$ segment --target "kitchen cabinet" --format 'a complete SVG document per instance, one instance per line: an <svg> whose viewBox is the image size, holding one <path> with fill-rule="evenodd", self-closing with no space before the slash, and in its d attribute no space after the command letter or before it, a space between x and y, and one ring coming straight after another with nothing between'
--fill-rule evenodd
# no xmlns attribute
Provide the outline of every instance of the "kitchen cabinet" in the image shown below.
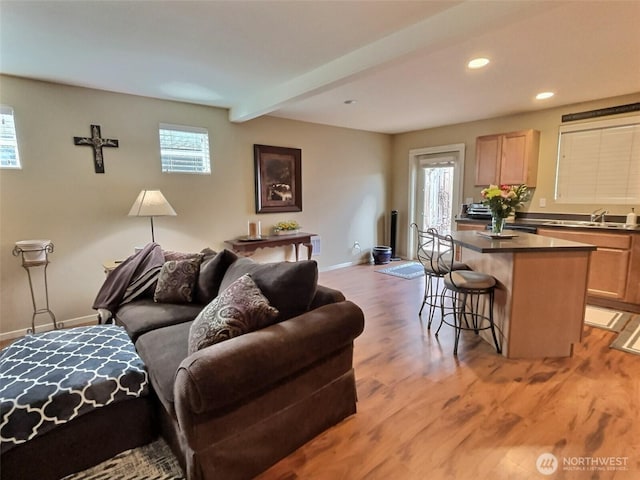
<svg viewBox="0 0 640 480"><path fill-rule="evenodd" d="M638 286L640 282L640 234L620 232L621 233L595 232L555 228L538 228L538 234L550 237L597 245L597 250L592 252L588 280L588 294L594 297L632 304L640 304L640 290Z"/></svg>
<svg viewBox="0 0 640 480"><path fill-rule="evenodd" d="M475 186L484 186L492 184L526 184L531 187L536 187L540 131L530 129L514 132L476 137L476 173Z"/></svg>
<svg viewBox="0 0 640 480"><path fill-rule="evenodd" d="M483 223L479 224L480 223L468 223L470 224L457 223L456 227L457 231L469 231L467 230L476 231L482 231L486 230L487 224L491 221L489 220L488 220Z"/></svg>

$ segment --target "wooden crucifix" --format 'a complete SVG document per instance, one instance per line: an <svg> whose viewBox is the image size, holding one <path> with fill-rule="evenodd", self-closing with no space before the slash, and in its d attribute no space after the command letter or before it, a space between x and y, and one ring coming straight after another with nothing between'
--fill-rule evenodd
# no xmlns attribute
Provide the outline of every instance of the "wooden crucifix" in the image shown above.
<svg viewBox="0 0 640 480"><path fill-rule="evenodd" d="M84 145L93 147L95 173L104 173L104 162L102 148L105 147L112 147L119 148L119 141L115 139L107 139L101 138L101 131L99 125L91 125L91 137L74 137L74 145Z"/></svg>

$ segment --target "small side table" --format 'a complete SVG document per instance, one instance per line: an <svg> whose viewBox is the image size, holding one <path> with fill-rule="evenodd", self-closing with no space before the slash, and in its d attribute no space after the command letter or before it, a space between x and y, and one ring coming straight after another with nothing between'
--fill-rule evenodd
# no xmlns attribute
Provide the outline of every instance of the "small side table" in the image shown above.
<svg viewBox="0 0 640 480"><path fill-rule="evenodd" d="M20 241L13 249L13 256L21 256L22 264L27 273L33 308L33 312L31 324L31 329L27 329L27 333L35 333L35 321L36 315L45 313L49 315L52 321L55 330L59 329L55 316L49 307L48 285L47 280L48 254L54 252L54 246L52 242L44 243L40 247L36 246L20 246ZM31 275L31 268L43 267L45 302L45 308L37 308L34 290Z"/></svg>
<svg viewBox="0 0 640 480"><path fill-rule="evenodd" d="M114 269L122 263L122 261L116 260L105 260L102 264L103 269L106 276L107 275L108 276Z"/></svg>

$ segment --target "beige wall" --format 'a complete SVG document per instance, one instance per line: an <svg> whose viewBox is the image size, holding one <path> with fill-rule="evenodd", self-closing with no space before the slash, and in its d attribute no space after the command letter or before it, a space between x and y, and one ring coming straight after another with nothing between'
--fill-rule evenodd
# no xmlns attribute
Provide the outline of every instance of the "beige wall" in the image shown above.
<svg viewBox="0 0 640 480"><path fill-rule="evenodd" d="M464 170L464 189L463 198L473 197L475 201L480 201L480 187L474 187L475 167L475 140L477 136L529 129L535 129L541 131L537 184L530 202L523 210L533 212L564 213L585 213L604 206L613 214L626 214L630 211L630 206L610 205L578 205L556 204L554 200L554 189L558 134L562 115L637 102L640 102L640 93L630 95L605 99L527 113L496 118L394 135L392 151L391 195L390 208L399 210L398 251L401 255L406 255L407 225L412 221L408 219L409 165L409 151L418 148L464 143L466 148ZM546 200L546 207L539 207L541 197ZM460 206L454 206L456 212Z"/></svg>
<svg viewBox="0 0 640 480"><path fill-rule="evenodd" d="M149 219L126 217L141 188L161 189L179 215L156 219L156 240L166 249L196 252L207 246L220 251L224 240L246 234L248 219L261 220L264 231L280 220L296 219L304 229L322 235L322 251L316 258L322 270L367 258L352 252L353 241L359 241L365 252L383 240L389 172L391 136L266 117L242 124L229 123L225 109L152 99L0 76L0 103L14 107L23 169L18 171L0 170L0 339L30 326L32 310L26 274L11 252L17 239L51 239L55 246L48 272L51 307L59 320L70 322L92 314L91 305L104 277L101 265L104 259L124 258L150 240ZM255 215L253 143L302 148L303 213ZM159 122L206 127L210 133L212 169L211 176L163 174L160 169L158 138ZM92 149L73 145L73 136L90 136L89 124L100 124L103 137L119 139L120 148L104 148L106 174L94 174ZM255 258L261 261L293 259L280 248L260 252ZM37 323L48 323L47 315L37 315Z"/></svg>
<svg viewBox="0 0 640 480"><path fill-rule="evenodd" d="M42 238L51 239L55 245L48 272L51 308L60 320L73 323L94 314L90 306L104 278L101 265L105 259L123 258L151 239L148 219L126 217L136 195L144 188L160 188L178 213L178 217L156 218L156 240L167 249L196 251L208 246L218 250L224 248L223 240L245 234L248 219L261 220L264 231L280 220L294 219L322 237L322 254L316 257L321 270L364 260L374 244L388 243L388 210L399 210L398 252L405 255L408 193L408 156L411 149L461 143L466 145L464 196L479 199L480 188L473 186L476 136L532 128L541 130L538 184L528 210L538 212L587 212L601 205L556 205L552 199L558 128L563 114L640 101L640 93L552 109L391 136L267 117L240 124L229 123L225 109L172 102L0 76L0 102L14 107L23 169L18 171L0 170L0 339L18 334L30 325L32 309L26 274L11 252L17 240ZM302 148L303 213L255 215L252 147L254 143ZM211 136L212 176L162 174L159 161L158 124L162 122L207 127ZM106 174L94 174L91 148L73 146L73 136L88 136L90 123L101 125L103 137L119 139L120 149L105 148ZM260 251L255 258L260 261L292 260L291 253L276 249ZM606 206L613 213L626 214L629 207ZM362 245L364 256L353 252L351 247L356 240ZM46 315L37 315L37 323L48 323ZM547 208L538 207L540 197L547 200Z"/></svg>

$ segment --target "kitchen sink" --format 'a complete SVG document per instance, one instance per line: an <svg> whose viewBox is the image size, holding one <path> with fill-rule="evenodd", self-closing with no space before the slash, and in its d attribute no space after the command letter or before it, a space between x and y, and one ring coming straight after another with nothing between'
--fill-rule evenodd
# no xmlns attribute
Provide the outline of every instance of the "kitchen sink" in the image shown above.
<svg viewBox="0 0 640 480"><path fill-rule="evenodd" d="M573 220L552 220L544 223L544 225L551 225L574 226L595 226L600 224L600 222L581 221Z"/></svg>
<svg viewBox="0 0 640 480"><path fill-rule="evenodd" d="M624 223L614 222L593 222L589 221L567 220L551 220L544 223L542 225L553 226L558 226L586 228L596 228L619 229L628 229L632 230L639 229L640 227L639 225L628 225Z"/></svg>

